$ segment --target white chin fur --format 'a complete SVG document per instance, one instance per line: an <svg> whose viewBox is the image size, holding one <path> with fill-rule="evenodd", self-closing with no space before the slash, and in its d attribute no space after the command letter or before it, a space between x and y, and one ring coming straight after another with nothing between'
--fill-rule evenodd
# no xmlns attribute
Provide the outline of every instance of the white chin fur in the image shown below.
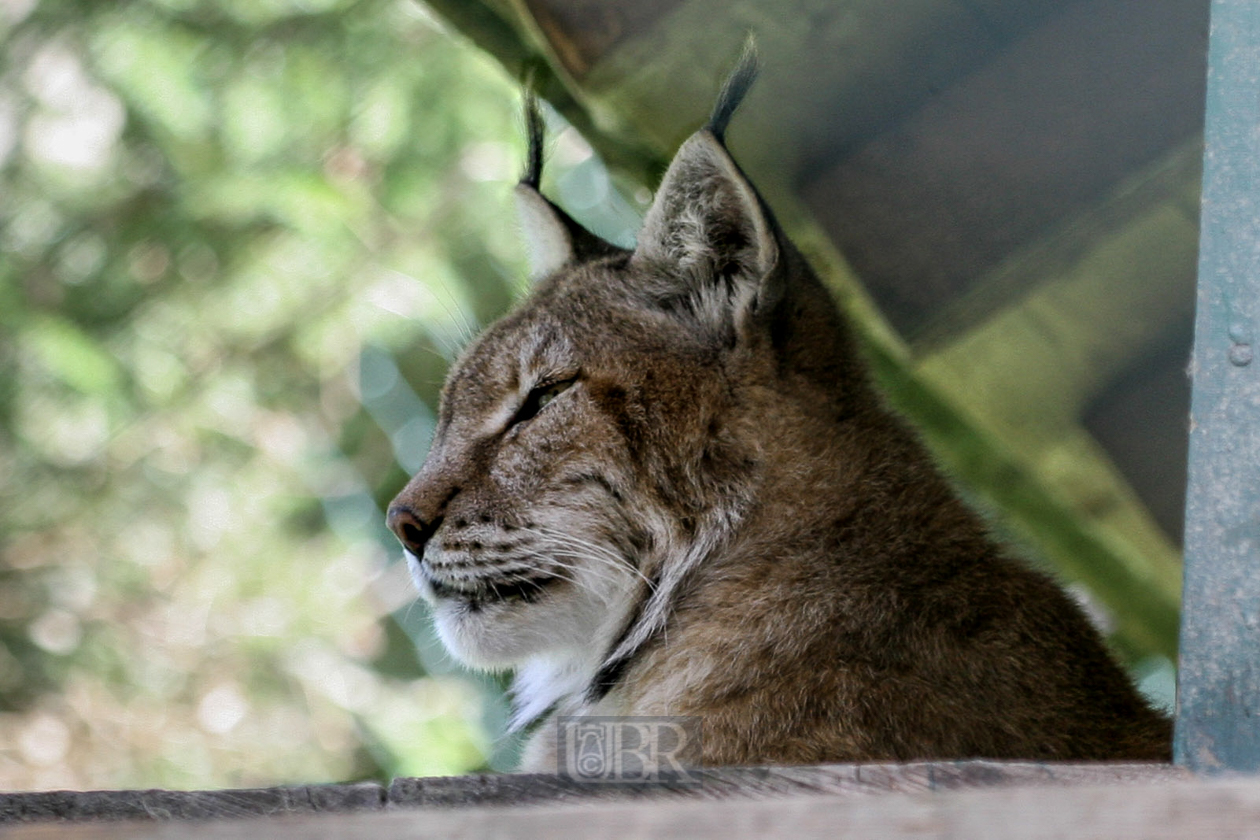
<svg viewBox="0 0 1260 840"><path fill-rule="evenodd" d="M437 600L433 609L435 625L441 641L455 658L469 667L482 670L500 670L514 667L529 656L571 644L583 621L582 610L571 592L545 593L541 600L531 603L516 600L484 604L474 611L466 603L445 599Z"/></svg>
<svg viewBox="0 0 1260 840"><path fill-rule="evenodd" d="M414 556L407 554L410 571L421 596L431 605L437 635L453 657L470 668L490 671L517 670L513 690L515 711L513 727L522 725L563 698L579 696L594 676L644 592L640 574L627 569L604 567L577 570L576 581L548 587L535 602L511 599L483 604L475 611L466 603L448 598L437 598Z"/></svg>
<svg viewBox="0 0 1260 840"><path fill-rule="evenodd" d="M589 660L606 654L610 624L620 625L620 617L627 613L631 597L628 591L615 598L605 598L589 591L565 585L548 589L537 601L530 603L519 600L486 603L474 610L468 604L451 599L433 599L431 587L427 599L432 604L435 626L440 639L454 657L467 666L481 670L501 670L516 667L536 657Z"/></svg>

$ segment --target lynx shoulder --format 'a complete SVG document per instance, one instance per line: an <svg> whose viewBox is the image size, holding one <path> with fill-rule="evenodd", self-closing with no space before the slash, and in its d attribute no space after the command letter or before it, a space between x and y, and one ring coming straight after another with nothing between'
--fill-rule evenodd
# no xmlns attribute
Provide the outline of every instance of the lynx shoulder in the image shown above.
<svg viewBox="0 0 1260 840"><path fill-rule="evenodd" d="M542 125L530 108L530 165L516 192L536 278L531 295L471 345L447 378L433 445L424 466L392 503L388 515L442 639L454 656L476 669L514 669L515 726L541 722L525 755L529 769L553 770L554 715L695 715L702 719L704 764L800 763L959 757L1051 759L1168 759L1170 723L1142 700L1075 603L1050 580L1011 558L953 492L917 439L883 404L830 297L724 146L725 125L755 76L755 61L746 56L727 83L709 124L682 144L663 179L632 252L591 235L540 193Z"/></svg>

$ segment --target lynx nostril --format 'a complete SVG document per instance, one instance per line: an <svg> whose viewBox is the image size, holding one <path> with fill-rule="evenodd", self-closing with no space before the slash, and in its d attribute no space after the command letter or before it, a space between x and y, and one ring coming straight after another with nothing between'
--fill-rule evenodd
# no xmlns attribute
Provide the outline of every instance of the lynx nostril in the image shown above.
<svg viewBox="0 0 1260 840"><path fill-rule="evenodd" d="M422 520L411 510L405 507L392 507L387 514L387 524L407 550L418 559L423 555L424 547L441 523L441 517L427 523Z"/></svg>
<svg viewBox="0 0 1260 840"><path fill-rule="evenodd" d="M416 526L410 523L405 523L401 526L403 542L414 546L419 545L424 542L422 531Z"/></svg>

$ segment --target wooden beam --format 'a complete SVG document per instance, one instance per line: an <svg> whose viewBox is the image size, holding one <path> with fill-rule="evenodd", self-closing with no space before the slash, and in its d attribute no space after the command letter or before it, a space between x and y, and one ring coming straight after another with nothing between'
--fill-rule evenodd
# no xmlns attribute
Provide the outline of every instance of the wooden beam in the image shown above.
<svg viewBox="0 0 1260 840"><path fill-rule="evenodd" d="M389 786L373 783L201 791L137 790L111 791L60 791L0 794L0 831L16 825L52 822L58 824L135 820L179 821L257 817L288 817L306 814L409 808L442 809L615 801L621 799L725 799L781 797L815 793L850 796L992 787L1156 783L1189 777L1183 769L1159 763L1072 763L963 760L949 761L778 767L725 767L693 771L698 783L599 785L547 774L501 774L395 779Z"/></svg>
<svg viewBox="0 0 1260 840"><path fill-rule="evenodd" d="M1185 578L1175 760L1199 771L1260 771L1260 362L1252 361L1260 323L1260 99L1260 6L1252 0L1213 0L1211 15L1204 180L1193 380L1185 552Z"/></svg>
<svg viewBox="0 0 1260 840"><path fill-rule="evenodd" d="M174 824L51 825L14 828L5 835L13 840L104 840L146 838L181 840L233 840L263 836L280 840L309 840L313 838L509 838L548 840L598 836L644 838L681 837L718 840L773 837L810 838L968 838L972 840L1023 840L1070 837L1080 840L1144 840L1260 836L1260 783L1250 780L1185 780L1166 783L1049 788L1027 787L850 797L815 794L767 800L609 802L562 806L482 807L463 809L407 809L352 815L315 815L283 819Z"/></svg>

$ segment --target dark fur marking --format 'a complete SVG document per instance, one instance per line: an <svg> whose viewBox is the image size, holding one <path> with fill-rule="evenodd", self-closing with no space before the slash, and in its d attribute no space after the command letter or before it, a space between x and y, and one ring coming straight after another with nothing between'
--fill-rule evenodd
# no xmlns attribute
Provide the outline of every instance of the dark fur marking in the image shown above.
<svg viewBox="0 0 1260 840"><path fill-rule="evenodd" d="M585 473L580 475L564 479L563 484L571 486L595 486L601 489L618 503L625 501L623 496L606 477L593 473Z"/></svg>
<svg viewBox="0 0 1260 840"><path fill-rule="evenodd" d="M649 552L654 547L654 540L651 532L637 528L630 528L625 535L636 555L640 556Z"/></svg>
<svg viewBox="0 0 1260 840"><path fill-rule="evenodd" d="M540 186L544 160L543 148L544 144L545 128L536 93L531 86L527 85L524 92L524 113L528 146L526 168L520 179L521 183L528 185L537 190Z"/></svg>
<svg viewBox="0 0 1260 840"><path fill-rule="evenodd" d="M615 423L627 445L630 457L637 463L641 463L642 453L648 444L641 419L644 413L642 406L638 404L630 390L617 384L600 381L589 381L588 392L597 407Z"/></svg>
<svg viewBox="0 0 1260 840"><path fill-rule="evenodd" d="M586 690L586 700L590 703L596 703L603 699L620 681L643 648L652 637L650 637L628 654L617 659L604 662ZM641 600L625 626L609 647L609 652L617 650L641 620L644 600ZM659 574L652 576L650 590L654 591L660 586Z"/></svg>
<svg viewBox="0 0 1260 840"><path fill-rule="evenodd" d="M597 703L605 697L616 685L624 675L634 657L633 655L615 660L602 666L593 679L586 693L586 700L590 703Z"/></svg>

